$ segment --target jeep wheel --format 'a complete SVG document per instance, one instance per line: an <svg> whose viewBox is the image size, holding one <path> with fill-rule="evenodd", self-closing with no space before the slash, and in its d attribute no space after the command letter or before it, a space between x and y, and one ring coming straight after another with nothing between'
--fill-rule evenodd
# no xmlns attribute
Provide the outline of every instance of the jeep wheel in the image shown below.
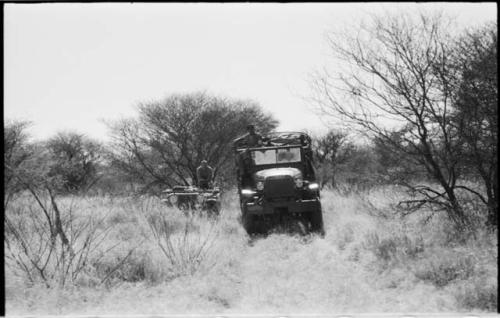
<svg viewBox="0 0 500 318"><path fill-rule="evenodd" d="M205 210L208 217L217 218L219 217L220 213L220 204L216 202L209 202L204 206L204 210Z"/></svg>
<svg viewBox="0 0 500 318"><path fill-rule="evenodd" d="M220 215L220 211L218 207L217 206L213 206L215 207L212 207L208 209L208 213L209 217L216 218L218 218Z"/></svg>

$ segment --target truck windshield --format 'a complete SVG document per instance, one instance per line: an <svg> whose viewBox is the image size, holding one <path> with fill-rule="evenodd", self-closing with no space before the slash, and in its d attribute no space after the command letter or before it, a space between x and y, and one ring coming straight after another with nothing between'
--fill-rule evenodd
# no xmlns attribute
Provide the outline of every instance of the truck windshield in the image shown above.
<svg viewBox="0 0 500 318"><path fill-rule="evenodd" d="M300 148L295 148L274 149L260 150L256 150L252 151L252 158L256 165L260 165L275 164L283 163L300 162L301 160L300 152Z"/></svg>

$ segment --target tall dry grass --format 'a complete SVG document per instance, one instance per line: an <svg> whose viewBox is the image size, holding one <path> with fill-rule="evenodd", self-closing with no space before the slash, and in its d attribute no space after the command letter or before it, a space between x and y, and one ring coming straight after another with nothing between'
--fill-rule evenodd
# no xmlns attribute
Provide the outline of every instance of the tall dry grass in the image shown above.
<svg viewBox="0 0 500 318"><path fill-rule="evenodd" d="M472 236L457 232L443 214L430 217L426 211L402 218L394 206L404 193L396 187L386 186L359 192L322 191L322 197L326 234L325 238L284 234L272 234L266 237L249 240L239 222L238 201L234 193L225 193L221 216L217 221L201 216L187 216L177 210L167 208L154 198L135 199L124 197L63 198L61 205L76 205L74 214L102 219L101 229L110 228L109 234L82 275L71 284L62 288L49 288L36 284L29 285L12 263L7 268L7 314L102 314L249 313L292 314L380 312L487 312L496 310L497 241L494 234L479 230ZM21 219L27 217L19 212L27 197L14 203L7 213L18 214Z"/></svg>

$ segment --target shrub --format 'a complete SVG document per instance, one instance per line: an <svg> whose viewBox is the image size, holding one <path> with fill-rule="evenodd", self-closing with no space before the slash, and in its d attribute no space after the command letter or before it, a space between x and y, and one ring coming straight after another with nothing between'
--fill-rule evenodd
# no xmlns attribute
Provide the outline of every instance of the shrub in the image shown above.
<svg viewBox="0 0 500 318"><path fill-rule="evenodd" d="M464 283L454 287L453 293L458 304L462 308L469 311L477 309L492 312L497 310L498 302L497 293L498 293L496 285L491 278L483 277L479 278L475 278Z"/></svg>
<svg viewBox="0 0 500 318"><path fill-rule="evenodd" d="M355 232L353 227L354 227L351 223L347 223L339 229L336 233L336 240L335 240L339 249L341 250L345 249L348 244L354 241L355 237Z"/></svg>
<svg viewBox="0 0 500 318"><path fill-rule="evenodd" d="M196 272L203 266L211 262L210 251L214 245L219 233L216 221L201 220L199 216L180 216L173 218L162 211L154 210L152 211L144 211L147 222L149 226L151 237L157 245L163 255L170 265L170 270L175 276L190 275ZM180 220L182 223L180 227L177 225Z"/></svg>
<svg viewBox="0 0 500 318"><path fill-rule="evenodd" d="M99 258L100 250L112 229L112 226L101 227L106 222L105 218L97 217L93 215L82 215L74 203L57 205L54 202L51 206L42 202L49 199L40 196L38 205L34 206L30 200L15 201L6 212L5 218L6 234L5 238L6 256L6 265L12 268L17 273L21 273L31 285L40 282L47 287L58 286L63 287L69 284L76 284L82 281L79 276L92 276L92 270L91 265ZM54 232L54 215L56 207L60 217L60 229L64 234L65 241ZM110 251L118 245L114 245L106 251Z"/></svg>
<svg viewBox="0 0 500 318"><path fill-rule="evenodd" d="M377 233L369 233L365 236L365 240L363 244L364 248L369 250L380 260L385 264L393 260L405 258L409 258L412 259L418 257L416 256L424 251L424 243L422 237L419 237L412 239L405 234L393 236L381 239Z"/></svg>
<svg viewBox="0 0 500 318"><path fill-rule="evenodd" d="M166 276L166 272L160 261L154 257L153 253L149 248L145 248L141 243L141 249L133 249L126 254L120 253L119 254L107 255L92 264L94 269L94 276L97 277L100 283L104 283L108 286L113 286L125 282L135 282L146 281L150 283L157 283L163 280Z"/></svg>
<svg viewBox="0 0 500 318"><path fill-rule="evenodd" d="M432 255L428 255L425 259L420 260L417 264L414 271L415 276L420 279L431 283L438 287L443 287L447 285L451 282L458 279L466 279L472 276L474 269L474 261L472 257L468 255L466 256L456 252L444 250L433 250Z"/></svg>

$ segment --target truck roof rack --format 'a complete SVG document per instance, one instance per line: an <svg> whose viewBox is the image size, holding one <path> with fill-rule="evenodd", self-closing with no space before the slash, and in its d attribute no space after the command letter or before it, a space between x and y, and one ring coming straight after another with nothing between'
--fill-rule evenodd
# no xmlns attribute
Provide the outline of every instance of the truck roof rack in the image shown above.
<svg viewBox="0 0 500 318"><path fill-rule="evenodd" d="M302 132L272 132L261 136L265 144L264 146L272 147L279 146L289 146L294 145L305 146L309 146L311 143L311 139L306 133ZM245 135L234 140L233 144L235 149L245 148L249 148L245 140Z"/></svg>

